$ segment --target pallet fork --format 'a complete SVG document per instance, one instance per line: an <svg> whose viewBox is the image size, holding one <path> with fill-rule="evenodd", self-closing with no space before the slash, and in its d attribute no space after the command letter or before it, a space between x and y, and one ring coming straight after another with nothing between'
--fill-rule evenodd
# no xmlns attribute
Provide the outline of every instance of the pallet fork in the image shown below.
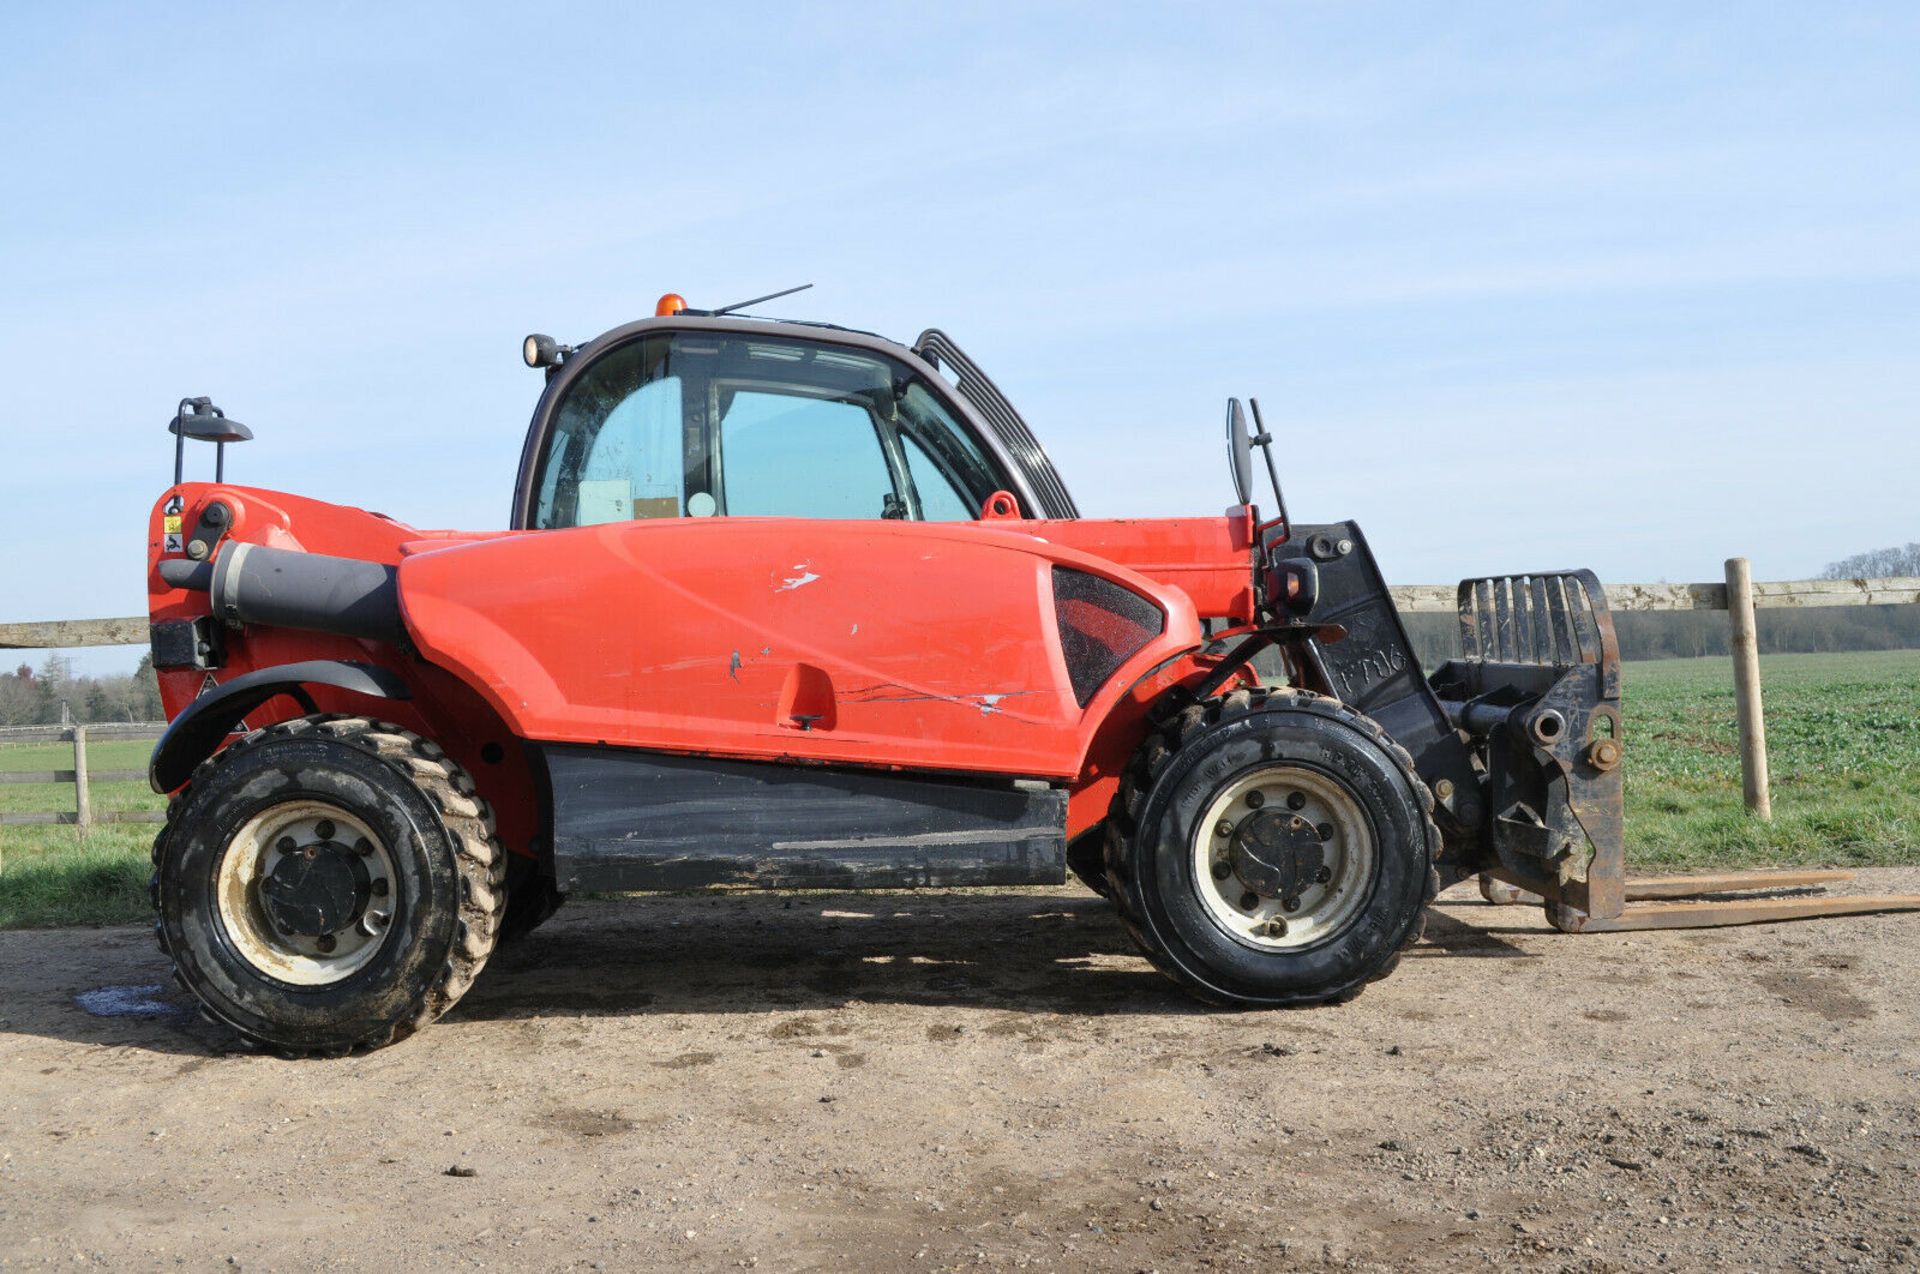
<svg viewBox="0 0 1920 1274"><path fill-rule="evenodd" d="M1789 870L1628 878L1624 883L1624 903L1648 905L1624 906L1620 914L1610 917L1548 912L1563 932L1590 933L1661 929L1713 927L1920 909L1920 896L1815 896L1802 892L1823 885L1852 881L1854 873L1842 870ZM1540 905L1547 899L1484 872L1478 879L1482 898L1496 905Z"/></svg>
<svg viewBox="0 0 1920 1274"><path fill-rule="evenodd" d="M1554 928L1568 934L1707 927L1920 909L1920 896L1809 895L1806 890L1853 879L1851 872L1833 870L1756 872L1628 878L1625 873L1619 653L1603 589L1590 571L1470 579L1459 585L1458 610L1464 656L1435 673L1432 684L1450 721L1473 742L1491 797L1480 889L1493 904L1541 904Z"/></svg>

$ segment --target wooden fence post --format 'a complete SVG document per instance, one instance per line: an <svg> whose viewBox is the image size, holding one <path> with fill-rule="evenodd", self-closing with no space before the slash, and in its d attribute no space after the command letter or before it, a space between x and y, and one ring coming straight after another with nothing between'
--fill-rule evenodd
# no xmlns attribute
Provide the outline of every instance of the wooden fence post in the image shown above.
<svg viewBox="0 0 1920 1274"><path fill-rule="evenodd" d="M1770 785L1750 567L1744 556L1726 560L1725 572L1744 798L1746 809L1764 819L1771 819Z"/></svg>
<svg viewBox="0 0 1920 1274"><path fill-rule="evenodd" d="M76 826L83 830L91 826L92 818L90 799L87 752L87 731L84 725L75 725L71 730L73 742Z"/></svg>

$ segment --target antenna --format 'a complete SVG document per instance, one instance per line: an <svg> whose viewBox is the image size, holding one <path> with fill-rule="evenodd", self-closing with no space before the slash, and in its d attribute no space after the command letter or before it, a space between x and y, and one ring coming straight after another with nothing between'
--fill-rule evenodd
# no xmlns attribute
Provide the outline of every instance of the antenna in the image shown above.
<svg viewBox="0 0 1920 1274"><path fill-rule="evenodd" d="M1290 529L1291 525L1271 449L1273 437L1265 428L1257 398L1249 399L1256 430L1252 443L1261 449L1276 499L1277 509L1280 521Z"/></svg>
<svg viewBox="0 0 1920 1274"><path fill-rule="evenodd" d="M733 304L709 312L711 316L722 316L757 304L791 295L812 288L814 284L808 283Z"/></svg>

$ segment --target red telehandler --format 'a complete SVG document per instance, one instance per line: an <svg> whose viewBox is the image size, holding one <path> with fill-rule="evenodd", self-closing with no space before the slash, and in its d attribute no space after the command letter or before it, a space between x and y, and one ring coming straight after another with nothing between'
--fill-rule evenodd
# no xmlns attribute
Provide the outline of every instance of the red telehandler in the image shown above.
<svg viewBox="0 0 1920 1274"><path fill-rule="evenodd" d="M529 336L524 357L547 377L527 435L506 532L419 531L380 514L268 489L181 480L185 442L250 436L205 399L185 400L174 419L176 480L152 510L148 581L154 659L171 725L152 756L151 782L173 799L154 849L157 934L179 980L217 1022L282 1053L337 1054L396 1041L452 1007L502 939L528 932L574 891L1055 885L1072 873L1113 902L1150 960L1191 992L1220 1005L1295 1006L1345 1000L1392 969L1440 887L1479 874L1490 897L1535 896L1564 931L1703 924L1914 905L1912 898L1626 904L1699 890L1701 881L1629 883L1622 872L1620 667L1604 591L1584 570L1483 578L1459 586L1462 657L1424 675L1357 524L1300 525L1253 507L1253 452L1274 477L1272 438L1234 402L1227 416L1234 505L1216 517L1086 519L1014 407L945 334L929 330L910 347L842 328L693 310L670 294L655 314L574 348ZM1719 877L1707 889L1782 882Z"/></svg>

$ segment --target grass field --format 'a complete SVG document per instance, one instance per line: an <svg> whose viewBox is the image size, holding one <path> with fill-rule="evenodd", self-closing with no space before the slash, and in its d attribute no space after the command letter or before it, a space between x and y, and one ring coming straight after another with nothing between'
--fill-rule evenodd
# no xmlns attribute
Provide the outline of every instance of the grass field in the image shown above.
<svg viewBox="0 0 1920 1274"><path fill-rule="evenodd" d="M1743 812L1730 664L1723 658L1660 661L1625 665L1626 821L1628 863L1688 866L1888 865L1920 863L1920 651L1762 656L1761 664L1772 783L1773 822L1760 822Z"/></svg>
<svg viewBox="0 0 1920 1274"><path fill-rule="evenodd" d="M145 914L149 853L155 827L136 825L91 828L84 838L70 826L0 826L0 928L78 924L121 923ZM74 791L71 784L0 784L0 812L68 811L73 808ZM73 756L70 743L0 745L0 771L71 769ZM90 799L94 811L163 808L163 802L142 782L90 783ZM144 769L153 744L145 741L105 741L88 745L89 770L97 772Z"/></svg>
<svg viewBox="0 0 1920 1274"><path fill-rule="evenodd" d="M1628 863L1637 866L1883 865L1920 863L1920 650L1882 653L1766 656L1762 663L1773 785L1774 821L1761 823L1742 810L1730 665L1726 659L1673 660L1625 665ZM135 825L96 827L82 839L72 827L0 827L0 928L127 922L147 916L148 854L154 828ZM0 785L0 811L71 809L72 789L65 785ZM0 745L0 770L44 770L71 766L69 745ZM90 747L90 767L97 771L143 768L150 743L109 741ZM161 801L139 782L93 785L94 809L160 808Z"/></svg>

